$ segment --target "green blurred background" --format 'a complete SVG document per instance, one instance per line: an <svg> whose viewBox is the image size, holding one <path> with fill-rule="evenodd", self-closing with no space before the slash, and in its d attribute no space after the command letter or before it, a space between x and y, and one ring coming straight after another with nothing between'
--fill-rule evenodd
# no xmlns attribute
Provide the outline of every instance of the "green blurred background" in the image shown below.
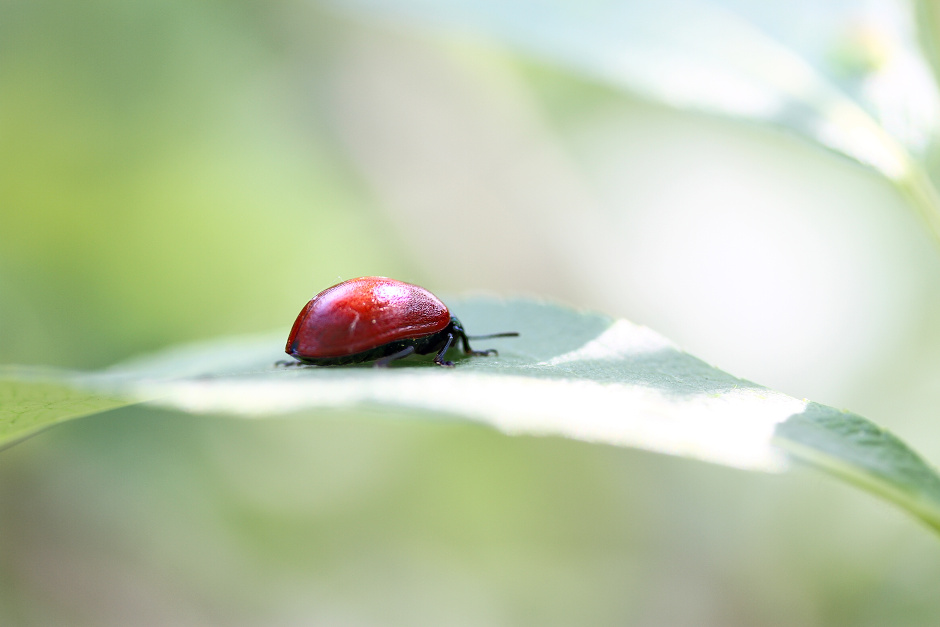
<svg viewBox="0 0 940 627"><path fill-rule="evenodd" d="M0 362L91 369L183 341L284 328L315 292L342 279L368 274L395 276L446 294L469 290L535 294L645 323L720 368L800 397L851 409L896 432L935 464L940 458L940 252L892 186L872 173L779 131L670 110L516 57L465 35L446 36L303 2L70 2L5 0L0 6ZM808 471L770 478L679 459L555 439L509 438L479 427L368 413L262 421L201 418L136 406L61 426L0 453L0 625L521 625L928 625L940 618L940 545L928 531L882 502Z"/></svg>

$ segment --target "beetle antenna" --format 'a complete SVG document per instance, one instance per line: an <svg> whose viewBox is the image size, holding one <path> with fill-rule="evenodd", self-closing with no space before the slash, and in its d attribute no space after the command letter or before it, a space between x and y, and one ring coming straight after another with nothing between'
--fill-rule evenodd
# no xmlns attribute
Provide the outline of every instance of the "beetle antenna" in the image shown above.
<svg viewBox="0 0 940 627"><path fill-rule="evenodd" d="M502 337L518 337L520 334L517 332L505 332L501 333L492 334L484 335L469 335L465 337L470 340L475 340L495 338Z"/></svg>

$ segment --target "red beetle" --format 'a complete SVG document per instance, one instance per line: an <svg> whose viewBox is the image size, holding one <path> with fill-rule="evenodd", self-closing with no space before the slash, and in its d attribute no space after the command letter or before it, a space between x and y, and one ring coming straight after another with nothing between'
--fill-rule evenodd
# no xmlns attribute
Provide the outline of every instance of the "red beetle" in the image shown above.
<svg viewBox="0 0 940 627"><path fill-rule="evenodd" d="M437 297L421 287L384 277L362 277L343 282L324 290L307 303L293 324L286 346L286 353L306 364L321 365L341 365L375 360L375 366L381 367L412 354L426 354L437 352L434 362L441 366L454 366L453 362L444 360L444 356L456 339L461 339L464 353L474 355L496 355L496 350L474 351L467 340L519 336L516 332L468 337L459 321Z"/></svg>

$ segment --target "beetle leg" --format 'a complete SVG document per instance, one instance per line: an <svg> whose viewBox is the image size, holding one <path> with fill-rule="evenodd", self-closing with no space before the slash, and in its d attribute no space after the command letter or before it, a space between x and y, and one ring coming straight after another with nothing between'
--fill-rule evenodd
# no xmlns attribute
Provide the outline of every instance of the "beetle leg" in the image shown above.
<svg viewBox="0 0 940 627"><path fill-rule="evenodd" d="M379 359L374 362L373 367L380 368L388 367L391 362L405 357L413 353L415 350L415 346L408 346L397 352Z"/></svg>
<svg viewBox="0 0 940 627"><path fill-rule="evenodd" d="M483 350L472 350L467 353L475 356L498 356L498 351L495 349L487 349Z"/></svg>
<svg viewBox="0 0 940 627"><path fill-rule="evenodd" d="M444 360L445 355L453 343L454 337L452 333L448 333L446 342L435 358L434 361L438 366L451 367L455 366L454 362Z"/></svg>
<svg viewBox="0 0 940 627"><path fill-rule="evenodd" d="M471 349L467 335L461 331L460 336L463 348L465 354L477 356L483 356L498 355L498 353L495 349L477 350Z"/></svg>

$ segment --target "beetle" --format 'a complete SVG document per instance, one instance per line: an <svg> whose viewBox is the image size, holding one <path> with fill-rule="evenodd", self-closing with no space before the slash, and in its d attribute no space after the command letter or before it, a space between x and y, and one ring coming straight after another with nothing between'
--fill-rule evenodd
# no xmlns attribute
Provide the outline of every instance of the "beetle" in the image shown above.
<svg viewBox="0 0 940 627"><path fill-rule="evenodd" d="M412 354L422 355L437 352L434 361L438 366L453 367L455 362L444 360L445 355L455 341L460 340L465 354L482 356L498 354L494 349L480 351L471 349L468 340L519 336L515 331L481 336L468 336L459 320L452 316L444 303L423 287L384 277L370 276L347 280L324 290L307 303L294 322L288 338L285 351L301 363L324 366L349 364L373 361L375 367L386 367L392 362Z"/></svg>

